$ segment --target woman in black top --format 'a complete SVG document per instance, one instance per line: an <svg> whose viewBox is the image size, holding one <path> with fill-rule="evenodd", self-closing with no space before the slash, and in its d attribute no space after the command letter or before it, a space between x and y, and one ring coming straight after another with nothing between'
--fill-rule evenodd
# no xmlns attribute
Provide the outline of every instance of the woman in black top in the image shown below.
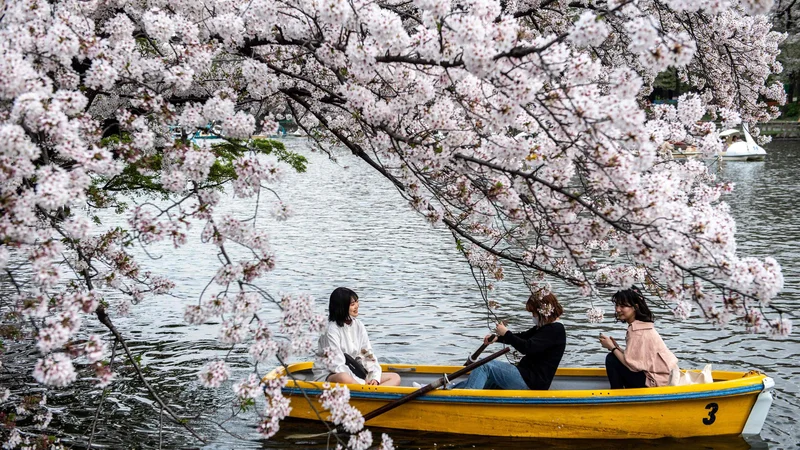
<svg viewBox="0 0 800 450"><path fill-rule="evenodd" d="M454 386L457 389L506 389L521 390L525 389L548 390L566 347L566 334L563 324L557 321L564 311L553 294L540 295L536 292L527 301L526 310L532 313L534 327L524 332L516 334L510 331L501 323L497 324L496 332L498 341L512 346L524 356L517 366L496 360L483 365L471 372L468 379ZM490 344L491 334L484 338L485 343Z"/></svg>

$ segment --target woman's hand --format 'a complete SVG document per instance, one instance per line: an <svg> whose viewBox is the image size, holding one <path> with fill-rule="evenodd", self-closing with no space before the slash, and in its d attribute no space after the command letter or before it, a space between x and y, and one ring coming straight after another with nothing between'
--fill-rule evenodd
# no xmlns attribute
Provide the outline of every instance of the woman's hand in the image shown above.
<svg viewBox="0 0 800 450"><path fill-rule="evenodd" d="M368 380L367 383L369 385L378 385L380 384L378 380L372 379L370 380Z"/></svg>
<svg viewBox="0 0 800 450"><path fill-rule="evenodd" d="M487 346L497 341L497 336L493 334L489 334L485 336L484 341L483 341L485 346Z"/></svg>
<svg viewBox="0 0 800 450"><path fill-rule="evenodd" d="M604 334L600 333L599 340L602 347L609 350L613 350L616 346L617 347L616 343L612 337L606 336Z"/></svg>
<svg viewBox="0 0 800 450"><path fill-rule="evenodd" d="M497 325L496 330L496 334L499 336L504 336L508 330L508 328L501 322L500 321Z"/></svg>

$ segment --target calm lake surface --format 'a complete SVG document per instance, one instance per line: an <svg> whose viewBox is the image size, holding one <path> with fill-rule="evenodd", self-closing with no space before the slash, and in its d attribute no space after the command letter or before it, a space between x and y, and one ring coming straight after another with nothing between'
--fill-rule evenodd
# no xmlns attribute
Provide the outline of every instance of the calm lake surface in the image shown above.
<svg viewBox="0 0 800 450"><path fill-rule="evenodd" d="M276 222L268 215L272 200L262 196L259 226L270 231L278 262L277 269L259 283L271 293L311 293L323 313L331 290L338 286L349 286L361 296L360 317L367 327L378 358L387 363L460 364L489 330L487 313L472 275L447 231L432 228L407 207L390 183L351 155L344 154L334 163L326 155L310 152L305 139L287 138L286 147L306 155L311 160L306 174L290 174L276 190L296 213L288 222ZM226 421L224 431L216 424L230 417L229 389L209 390L196 383L196 373L207 361L225 354L215 339L219 325L189 326L183 320L184 306L194 302L218 267L213 248L199 244L200 227L194 227L189 245L182 248L157 247L153 253L169 256L143 262L151 270L169 272L177 283L173 296L150 298L135 306L130 317L114 319L128 339L134 353L140 355L150 381L183 417L198 417L190 423L212 442L207 448L326 448L326 440L295 442L284 439L287 434L322 432L323 426L296 421L285 422L280 433L269 441L259 439L252 414ZM798 357L800 353L800 320L794 311L795 334L783 340L748 334L736 327L715 331L696 317L680 323L669 312L656 308L657 327L685 368L699 368L711 362L717 370L762 370L776 381L776 398L760 439L725 438L719 439L640 441L565 441L505 439L389 431L398 448L498 448L521 447L569 448L635 448L645 445L657 448L795 448L800 438L797 416L800 400ZM800 142L771 143L766 162L723 162L718 169L720 178L736 182L735 192L727 197L738 223L737 241L741 253L757 257L774 256L782 266L787 287L775 303L783 309L796 311L800 294L800 251L796 248L800 235ZM109 448L194 447L200 445L183 430L165 421L159 436L159 413L128 365L119 367L120 376L105 401L95 441ZM594 299L595 305L607 311L605 322L589 325L584 316L590 302L578 298L571 289L555 286L565 308L564 323L568 331L568 344L562 366L602 366L606 353L596 341L599 331L624 340L624 325L613 323L609 298ZM51 394L48 403L56 408L53 426L62 429L71 443L84 447L100 393L78 396L72 390ZM502 305L497 314L509 320L511 330L530 327L529 316L524 312L525 288L511 273L507 281L500 283L494 297ZM30 372L30 357L13 348L0 383L9 383L9 371ZM254 200L228 200L227 209L243 218L252 211ZM234 354L232 364L241 373L247 370L246 349ZM262 317L277 317L276 311L265 306ZM382 430L373 429L376 444Z"/></svg>

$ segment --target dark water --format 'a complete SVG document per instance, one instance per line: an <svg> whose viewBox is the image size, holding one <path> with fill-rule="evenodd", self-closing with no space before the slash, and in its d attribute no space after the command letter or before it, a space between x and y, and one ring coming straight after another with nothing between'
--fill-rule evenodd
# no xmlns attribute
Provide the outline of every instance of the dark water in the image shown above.
<svg viewBox="0 0 800 450"><path fill-rule="evenodd" d="M432 363L459 363L478 346L487 329L488 316L471 274L448 232L431 228L405 205L389 183L351 156L344 155L334 164L326 156L309 152L303 139L286 139L287 147L308 155L311 163L306 174L290 174L277 191L297 214L287 222L277 223L268 217L269 199L262 198L260 227L270 231L279 267L259 284L273 294L310 292L317 300L319 311L324 311L331 289L346 285L361 295L360 317L366 325L378 356L383 362ZM134 307L132 317L114 319L145 366L148 379L181 416L191 417L191 425L209 440L208 448L326 448L327 440L286 441L287 434L325 431L320 425L287 420L280 434L267 442L258 438L252 412L230 420L229 389L207 390L195 382L198 369L225 351L216 343L217 325L190 326L183 322L183 307L195 300L218 266L212 248L194 243L177 250L165 246L154 251L170 257L145 262L148 269L169 272L178 285L173 295L147 300ZM569 441L505 439L388 431L400 448L507 448L511 447L584 448L794 448L800 437L798 425L800 330L785 340L746 334L740 329L714 330L695 317L680 323L667 312L657 310L659 330L686 368L712 363L715 369L760 370L776 379L776 399L760 439L737 438L645 441ZM728 162L719 166L719 177L736 183L735 192L727 198L737 219L739 248L742 254L775 257L782 265L787 287L775 304L792 311L800 298L800 254L795 246L800 236L800 207L795 203L800 194L800 142L771 144L766 162ZM160 427L159 410L125 364L105 401L95 441L109 448L170 448L203 446L184 430L165 419ZM605 354L595 339L600 331L623 339L624 327L609 320L612 305L605 298L593 301L606 311L606 321L591 325L584 320L589 301L579 300L569 288L556 288L567 309L563 320L568 330L568 346L563 366L602 366ZM101 394L97 390L77 397L73 389L51 393L49 403L56 408L53 427L62 429L69 443L84 445ZM529 326L524 308L525 290L512 273L492 296L502 304L498 314L509 320L511 329ZM6 386L12 377L31 372L31 359L11 347L0 380ZM243 216L252 210L254 200L229 202L226 209ZM232 364L243 375L248 370L246 352L234 352ZM278 317L275 311L265 307L261 317ZM189 242L197 242L201 227L195 227ZM374 430L377 444L382 430Z"/></svg>

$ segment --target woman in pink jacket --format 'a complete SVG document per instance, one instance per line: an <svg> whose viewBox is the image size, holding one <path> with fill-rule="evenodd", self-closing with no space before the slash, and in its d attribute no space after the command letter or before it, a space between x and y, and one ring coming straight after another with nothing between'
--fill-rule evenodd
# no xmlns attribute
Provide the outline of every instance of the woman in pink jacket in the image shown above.
<svg viewBox="0 0 800 450"><path fill-rule="evenodd" d="M629 323L626 335L626 348L623 350L612 337L600 335L600 344L610 351L605 360L607 375L612 389L667 386L671 369L678 366L678 360L666 346L653 324L653 316L646 303L645 299L636 287L630 289L619 291L612 297L617 319Z"/></svg>

